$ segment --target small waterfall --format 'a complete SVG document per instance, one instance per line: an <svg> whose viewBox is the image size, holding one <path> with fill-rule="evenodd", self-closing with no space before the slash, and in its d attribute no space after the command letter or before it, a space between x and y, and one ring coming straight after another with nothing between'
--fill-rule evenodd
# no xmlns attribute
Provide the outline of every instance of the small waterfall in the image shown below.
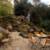
<svg viewBox="0 0 50 50"><path fill-rule="evenodd" d="M29 12L26 18L29 22L30 20L30 14Z"/></svg>

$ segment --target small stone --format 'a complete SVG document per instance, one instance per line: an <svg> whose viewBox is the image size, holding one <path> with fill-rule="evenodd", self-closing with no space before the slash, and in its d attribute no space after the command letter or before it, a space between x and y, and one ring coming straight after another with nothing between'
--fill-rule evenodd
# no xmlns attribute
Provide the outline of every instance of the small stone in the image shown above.
<svg viewBox="0 0 50 50"><path fill-rule="evenodd" d="M0 33L0 39L2 39L3 35L4 34Z"/></svg>
<svg viewBox="0 0 50 50"><path fill-rule="evenodd" d="M3 39L2 42L8 42L10 40L8 39Z"/></svg>

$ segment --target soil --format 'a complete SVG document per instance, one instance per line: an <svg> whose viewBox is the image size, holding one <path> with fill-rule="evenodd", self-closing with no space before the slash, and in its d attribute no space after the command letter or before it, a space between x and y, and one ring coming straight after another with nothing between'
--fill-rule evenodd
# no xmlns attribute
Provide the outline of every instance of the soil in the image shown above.
<svg viewBox="0 0 50 50"><path fill-rule="evenodd" d="M9 34L10 38L10 41L8 43L4 43L6 44L2 46L1 45L0 50L50 50L50 47L49 46L45 47L47 46L43 47L40 47L40 45L34 46L36 45L32 45L32 44L29 40L29 39L24 38L20 36L19 37L20 32L11 32L11 34Z"/></svg>
<svg viewBox="0 0 50 50"><path fill-rule="evenodd" d="M10 36L9 34L10 38L10 43L5 43L5 45L1 47L0 46L0 50L31 50L31 45L28 39L22 38L23 37L19 36L19 32L11 32Z"/></svg>

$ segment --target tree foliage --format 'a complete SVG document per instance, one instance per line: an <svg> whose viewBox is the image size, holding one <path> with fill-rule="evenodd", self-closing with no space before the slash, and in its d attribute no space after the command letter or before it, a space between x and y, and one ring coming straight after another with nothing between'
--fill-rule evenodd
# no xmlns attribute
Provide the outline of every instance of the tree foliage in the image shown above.
<svg viewBox="0 0 50 50"><path fill-rule="evenodd" d="M0 1L0 16L4 16L9 15L13 13L13 12L12 8L13 10L12 6L10 2L5 0L1 0L3 1Z"/></svg>
<svg viewBox="0 0 50 50"><path fill-rule="evenodd" d="M28 0L23 0L23 1L16 5L15 6L15 15L22 15L27 16L29 10L32 5L31 4L26 1Z"/></svg>
<svg viewBox="0 0 50 50"><path fill-rule="evenodd" d="M33 7L33 9L31 15L31 21L36 25L39 27L46 29L44 30L50 31L50 25L49 27L50 23L49 20L50 22L50 13L49 15L50 11L50 7L46 6L48 5L42 4L37 5L39 6Z"/></svg>

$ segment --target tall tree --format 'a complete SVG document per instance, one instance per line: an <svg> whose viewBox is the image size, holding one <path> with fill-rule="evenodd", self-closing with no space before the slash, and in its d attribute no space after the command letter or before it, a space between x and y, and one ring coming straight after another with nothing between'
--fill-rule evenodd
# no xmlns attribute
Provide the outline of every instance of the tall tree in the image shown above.
<svg viewBox="0 0 50 50"><path fill-rule="evenodd" d="M26 1L28 0L22 0L21 2L16 5L15 6L15 15L22 15L27 16L27 14L29 10L32 5L31 4Z"/></svg>
<svg viewBox="0 0 50 50"><path fill-rule="evenodd" d="M48 31L50 31L50 25L49 27L50 23L50 13L49 15L50 11L50 7L49 7L46 5L42 3L42 4L37 5L39 6L33 7L33 9L31 15L31 20L33 23L34 24L39 27L42 28L43 28Z"/></svg>

